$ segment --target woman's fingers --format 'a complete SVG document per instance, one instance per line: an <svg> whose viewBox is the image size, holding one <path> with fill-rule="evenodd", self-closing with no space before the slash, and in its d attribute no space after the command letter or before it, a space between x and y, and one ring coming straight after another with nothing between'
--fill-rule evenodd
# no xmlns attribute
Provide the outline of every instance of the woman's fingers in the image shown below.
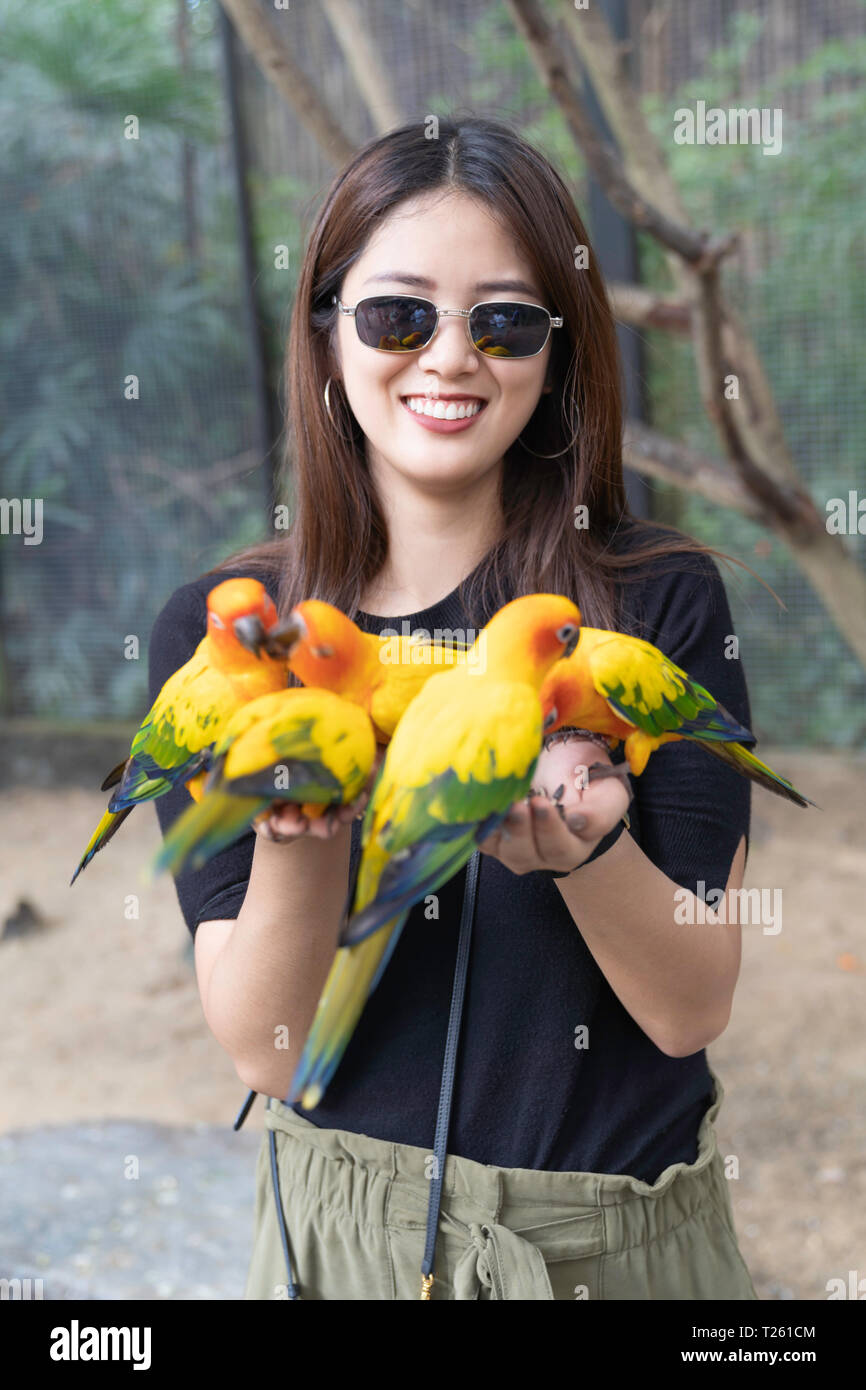
<svg viewBox="0 0 866 1390"><path fill-rule="evenodd" d="M323 839L330 839L344 826L351 823L359 814L363 814L363 805L367 803L365 796L350 804L333 806L316 816L306 816L298 804L287 802L275 802L253 822L253 829L263 838L275 843L287 843L306 835Z"/></svg>
<svg viewBox="0 0 866 1390"><path fill-rule="evenodd" d="M253 828L262 838L275 843L284 843L296 838L305 833L308 827L308 822L298 806L292 803L275 802L253 822Z"/></svg>
<svg viewBox="0 0 866 1390"><path fill-rule="evenodd" d="M513 804L500 828L478 845L482 852L490 854L497 858L514 873L522 874L541 867L538 862L538 852L533 833L530 809L526 799ZM532 799L538 802L545 801L545 805L551 804L541 797Z"/></svg>
<svg viewBox="0 0 866 1390"><path fill-rule="evenodd" d="M588 844L591 852L597 842L610 832L627 812L633 794L631 784L627 777L609 775L599 780L594 778L586 786L573 790L566 789L560 799L554 805L565 827L582 842Z"/></svg>
<svg viewBox="0 0 866 1390"><path fill-rule="evenodd" d="M627 811L631 790L619 776L610 776L572 789L562 783L554 789L559 795L554 799L545 793L533 794L512 806L500 830L488 837L479 847L484 853L492 854L512 871L519 874L546 868L561 872L575 867L590 855L598 842L612 829Z"/></svg>

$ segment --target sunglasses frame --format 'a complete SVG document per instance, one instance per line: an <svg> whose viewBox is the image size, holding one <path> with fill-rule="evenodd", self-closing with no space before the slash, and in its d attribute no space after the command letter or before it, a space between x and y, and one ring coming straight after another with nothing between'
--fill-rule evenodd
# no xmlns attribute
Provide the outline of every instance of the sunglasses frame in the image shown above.
<svg viewBox="0 0 866 1390"><path fill-rule="evenodd" d="M431 307L436 313L436 324L430 338L418 347L398 350L374 347L363 340L358 332L359 341L366 347L394 356L412 354L430 346L437 333L443 316L461 317L465 320L467 336L471 344L480 355L498 360L524 361L540 354L548 343L552 329L563 326L563 318L552 314L543 306L531 302L498 300L480 301L467 310L441 309L431 301L422 296L393 294L365 296L354 306L345 306L336 294L331 296L331 304L337 306L339 313L355 318L358 308L370 300L391 298L411 300ZM548 315L548 330L543 342L537 351L520 357L502 358L478 348L472 339L469 323L470 317L474 310L489 305L514 304L535 308Z"/></svg>

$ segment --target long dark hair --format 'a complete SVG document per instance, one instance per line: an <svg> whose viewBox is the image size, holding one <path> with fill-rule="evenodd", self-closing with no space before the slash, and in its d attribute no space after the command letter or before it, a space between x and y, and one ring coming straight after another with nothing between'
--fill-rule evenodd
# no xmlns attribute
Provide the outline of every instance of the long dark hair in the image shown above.
<svg viewBox="0 0 866 1390"><path fill-rule="evenodd" d="M402 201L425 192L456 190L482 201L506 226L539 278L548 308L563 316L564 326L553 334L547 381L551 383L522 434L532 454L516 440L506 452L500 484L504 531L460 595L475 626L483 624L479 592L486 587L496 606L522 593L555 592L577 599L587 624L607 627L624 626L620 583L677 554L717 553L674 530L640 522L629 513L623 477L621 366L613 316L588 235L569 191L549 162L505 123L473 116L440 119L437 139L427 139L423 122L405 124L365 145L334 180L312 228L298 279L286 359L287 432L285 461L294 494L292 525L280 537L246 549L215 568L253 567L280 575L279 610L284 614L305 596L328 600L353 617L361 607L362 592L383 566L389 546L386 525L367 465L363 435L338 381L330 383L331 422L322 395L334 361L338 311L330 301L380 222ZM574 525L577 506L587 507L588 529ZM575 268L583 246L589 251L587 268ZM546 461L533 455L560 455Z"/></svg>

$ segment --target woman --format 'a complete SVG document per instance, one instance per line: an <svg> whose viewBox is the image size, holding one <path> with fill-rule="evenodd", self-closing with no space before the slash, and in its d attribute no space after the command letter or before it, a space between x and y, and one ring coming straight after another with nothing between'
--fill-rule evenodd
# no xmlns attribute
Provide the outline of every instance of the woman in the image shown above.
<svg viewBox="0 0 866 1390"><path fill-rule="evenodd" d="M694 541L629 519L622 478L619 369L614 324L587 234L565 185L544 158L504 124L473 118L440 122L438 140L410 124L368 144L335 179L314 226L300 273L288 349L287 379L295 505L290 534L250 550L175 593L156 623L150 651L153 691L190 653L204 632L204 595L228 573L260 573L284 611L305 595L334 601L369 631L476 630L510 597L540 590L574 597L588 625L617 627L652 639L748 725L748 699L739 663L724 656L731 618L715 564ZM433 1298L755 1299L739 1250L713 1126L723 1094L703 1051L726 1027L741 956L738 926L678 926L673 893L742 885L749 821L749 783L689 743L660 749L634 787L629 834L622 831L629 793L619 777L582 784L576 769L608 758L597 745L575 736L544 748L533 779L538 794L513 807L506 830L485 840L439 1225ZM259 1164L255 1246L245 1296L287 1296L281 1215L303 1298L417 1299L433 1143L465 871L413 913L322 1102L310 1113L282 1104L334 953L348 878L360 848L357 818L328 828L287 807L200 872L180 875L177 892L195 941L197 974L206 1020L248 1086L270 1097ZM544 797L565 782L564 810L584 818L575 835ZM157 803L164 831L188 799L182 789Z"/></svg>

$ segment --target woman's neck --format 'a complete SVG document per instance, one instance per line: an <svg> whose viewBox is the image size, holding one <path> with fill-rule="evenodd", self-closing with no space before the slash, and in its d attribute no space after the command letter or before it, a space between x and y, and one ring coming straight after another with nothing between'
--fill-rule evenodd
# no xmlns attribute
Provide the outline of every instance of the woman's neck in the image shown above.
<svg viewBox="0 0 866 1390"><path fill-rule="evenodd" d="M382 569L365 588L360 605L364 612L387 617L427 610L451 592L476 567L501 534L502 520L499 499L498 471L493 470L459 495L434 495L392 486L383 502L389 537L388 554Z"/></svg>

